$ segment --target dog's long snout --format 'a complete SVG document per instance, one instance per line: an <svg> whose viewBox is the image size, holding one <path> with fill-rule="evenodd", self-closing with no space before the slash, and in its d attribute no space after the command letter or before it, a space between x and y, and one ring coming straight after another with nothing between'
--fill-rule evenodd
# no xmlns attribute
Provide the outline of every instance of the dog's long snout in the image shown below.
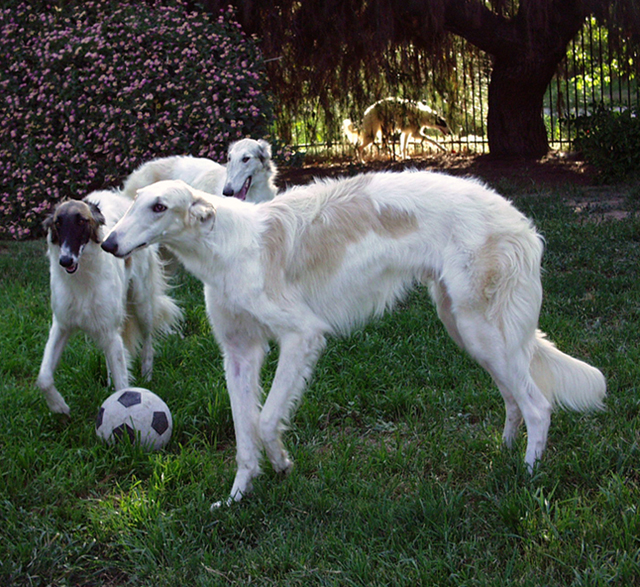
<svg viewBox="0 0 640 587"><path fill-rule="evenodd" d="M116 256L118 252L118 244L116 236L112 233L106 240L102 242L101 247L103 250Z"/></svg>

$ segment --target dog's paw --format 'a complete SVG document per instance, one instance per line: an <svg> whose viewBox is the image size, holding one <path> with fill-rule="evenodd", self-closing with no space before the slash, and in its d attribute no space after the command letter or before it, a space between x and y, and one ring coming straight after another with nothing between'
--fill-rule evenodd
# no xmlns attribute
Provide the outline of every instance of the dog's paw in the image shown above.
<svg viewBox="0 0 640 587"><path fill-rule="evenodd" d="M273 464L274 470L278 473L286 476L290 474L294 466L294 462L287 456L286 456L278 462Z"/></svg>
<svg viewBox="0 0 640 587"><path fill-rule="evenodd" d="M214 512L223 507L229 507L238 501L236 500L231 496L224 500L217 501L211 504L210 508L210 512Z"/></svg>
<svg viewBox="0 0 640 587"><path fill-rule="evenodd" d="M62 396L54 389L45 393L45 398L48 406L51 412L61 414L68 416L70 415L70 409Z"/></svg>

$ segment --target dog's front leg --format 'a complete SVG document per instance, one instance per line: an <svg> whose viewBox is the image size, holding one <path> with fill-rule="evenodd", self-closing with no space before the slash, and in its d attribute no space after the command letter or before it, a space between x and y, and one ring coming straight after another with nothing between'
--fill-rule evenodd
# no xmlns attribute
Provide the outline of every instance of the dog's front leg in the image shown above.
<svg viewBox="0 0 640 587"><path fill-rule="evenodd" d="M70 331L63 330L54 316L36 383L43 393L50 410L55 413L70 414L70 409L64 399L55 387L54 380L54 373L59 363L64 349L71 333Z"/></svg>
<svg viewBox="0 0 640 587"><path fill-rule="evenodd" d="M154 356L153 339L150 333L145 335L140 355L141 365L141 374L143 379L148 382L152 377Z"/></svg>
<svg viewBox="0 0 640 587"><path fill-rule="evenodd" d="M108 369L109 373L113 380L115 391L129 387L130 382L127 357L123 341L120 335L114 332L111 336L105 338L98 341L99 345L105 354Z"/></svg>
<svg viewBox="0 0 640 587"><path fill-rule="evenodd" d="M260 474L259 460L261 449L258 430L260 391L260 374L265 352L264 342L257 341L253 343L243 342L243 344L223 345L225 374L232 412L236 439L236 451L237 471L229 499L227 503L238 501L252 490L252 480Z"/></svg>
<svg viewBox="0 0 640 587"><path fill-rule="evenodd" d="M282 434L312 374L318 359L324 349L326 341L321 333L292 333L280 339L280 355L273 383L260 416L259 425L261 438L268 456L275 470L279 472L289 472L293 465L282 442Z"/></svg>

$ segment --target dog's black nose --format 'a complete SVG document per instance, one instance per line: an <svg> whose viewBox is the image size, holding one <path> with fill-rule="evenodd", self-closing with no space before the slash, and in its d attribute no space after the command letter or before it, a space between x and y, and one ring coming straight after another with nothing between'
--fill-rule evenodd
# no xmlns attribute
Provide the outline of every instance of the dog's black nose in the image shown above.
<svg viewBox="0 0 640 587"><path fill-rule="evenodd" d="M114 235L110 235L106 240L102 242L101 247L103 250L114 255L117 254L118 249L118 245Z"/></svg>
<svg viewBox="0 0 640 587"><path fill-rule="evenodd" d="M234 195L234 189L229 186L225 186L223 190L223 195L226 197L233 197Z"/></svg>
<svg viewBox="0 0 640 587"><path fill-rule="evenodd" d="M74 261L73 257L67 255L63 255L59 257L59 263L62 267L67 268L73 266L74 262Z"/></svg>

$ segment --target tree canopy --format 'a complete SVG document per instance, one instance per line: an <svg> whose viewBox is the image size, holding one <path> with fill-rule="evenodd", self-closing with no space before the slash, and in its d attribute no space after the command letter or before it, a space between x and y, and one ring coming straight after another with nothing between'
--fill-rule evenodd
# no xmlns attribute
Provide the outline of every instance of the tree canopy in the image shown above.
<svg viewBox="0 0 640 587"><path fill-rule="evenodd" d="M640 4L635 0L306 0L234 0L240 21L247 31L260 37L274 93L283 107L294 109L313 97L330 119L338 106L362 109L367 105L402 85L406 97L419 97L425 79L435 80L435 88L444 87L453 62L449 59L457 37L462 37L491 59L491 74L489 90L488 133L491 153L498 155L542 156L548 151L546 131L542 118L542 100L547 87L566 51L567 45L591 14L613 30L612 39L634 39L640 28ZM224 3L218 0L203 0L207 10L218 10Z"/></svg>

